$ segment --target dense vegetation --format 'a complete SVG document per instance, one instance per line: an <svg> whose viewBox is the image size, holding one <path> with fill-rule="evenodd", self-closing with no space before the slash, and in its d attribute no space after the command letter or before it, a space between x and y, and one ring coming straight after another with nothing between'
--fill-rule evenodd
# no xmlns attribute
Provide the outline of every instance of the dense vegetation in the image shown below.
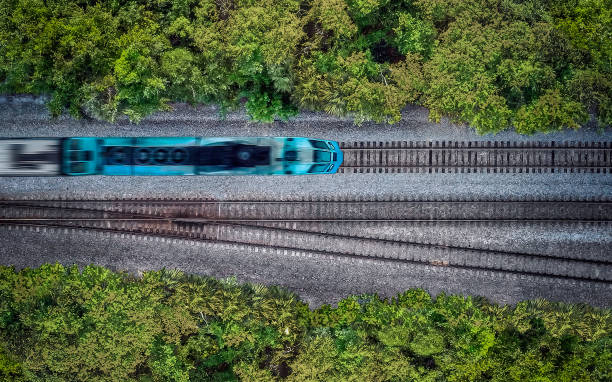
<svg viewBox="0 0 612 382"><path fill-rule="evenodd" d="M514 126L520 133L557 130L586 123L589 113L596 115L601 126L612 124L612 0L0 0L0 93L50 94L48 106L54 116L68 109L72 115L113 120L122 113L135 122L154 111L168 109L167 101L220 104L223 111L246 102L246 109L254 120L269 121L294 115L299 108L352 116L358 124L369 120L392 123L400 120L400 111L408 102L427 106L434 121L445 115L470 124L482 133L495 132Z"/></svg>
<svg viewBox="0 0 612 382"><path fill-rule="evenodd" d="M222 281L186 275L172 271L147 272L141 278L112 272L102 267L68 268L55 264L17 272L12 268L0 266L0 379L19 381L90 381L147 381L228 380L267 381L283 379L295 381L592 381L610 381L612 377L612 316L609 310L539 301L521 303L513 307L492 305L483 299L441 295L434 299L421 289L410 290L389 301L368 295L345 298L335 308L325 306L313 311L293 295L279 288L238 284L232 279Z"/></svg>

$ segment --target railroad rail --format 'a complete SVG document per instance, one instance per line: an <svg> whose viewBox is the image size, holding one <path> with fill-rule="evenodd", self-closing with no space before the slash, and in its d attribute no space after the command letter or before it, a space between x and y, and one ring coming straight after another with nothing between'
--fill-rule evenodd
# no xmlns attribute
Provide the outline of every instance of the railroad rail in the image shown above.
<svg viewBox="0 0 612 382"><path fill-rule="evenodd" d="M477 172L482 173L555 173L559 172L570 173L612 173L612 142L553 142L470 141L391 141L389 142L341 142L340 146L344 154L344 161L338 172L345 173L469 173Z"/></svg>
<svg viewBox="0 0 612 382"><path fill-rule="evenodd" d="M276 228L262 227L225 223L212 223L203 224L169 221L161 225L157 222L148 222L127 220L117 221L106 219L102 221L91 221L55 222L51 224L19 224L14 222L10 225L24 225L46 227L70 227L83 229L147 235L222 243L237 244L293 251L304 251L362 259L450 267L464 269L492 271L531 276L540 276L582 281L601 282L612 285L612 262L601 260L571 259L561 257L458 247L365 238L346 235L336 235L290 230L283 231Z"/></svg>
<svg viewBox="0 0 612 382"><path fill-rule="evenodd" d="M305 251L375 260L434 265L467 269L484 270L597 282L612 283L612 259L573 258L567 254L545 255L409 241L376 238L265 225L262 221L282 222L323 221L342 223L349 221L435 221L441 219L448 221L470 221L480 219L495 222L502 220L518 221L534 219L552 222L586 220L607 223L612 215L612 202L535 202L523 201L511 202L477 201L465 202L432 202L380 201L374 202L354 201L326 202L304 201L282 202L259 201L255 202L183 201L34 201L0 201L0 224L51 227L67 227L227 243L239 243L295 251Z"/></svg>

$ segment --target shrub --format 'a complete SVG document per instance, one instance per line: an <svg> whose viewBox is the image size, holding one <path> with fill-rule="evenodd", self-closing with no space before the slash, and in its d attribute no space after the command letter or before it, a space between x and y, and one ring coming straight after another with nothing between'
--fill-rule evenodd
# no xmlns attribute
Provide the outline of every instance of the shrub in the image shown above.
<svg viewBox="0 0 612 382"><path fill-rule="evenodd" d="M610 125L612 116L611 86L612 70L612 12L606 0L562 0L548 3L531 0L306 0L170 0L80 1L0 0L0 93L49 94L48 108L53 117L68 111L75 117L92 117L113 121L126 114L133 123L158 110L169 110L168 101L220 104L222 112L244 105L253 121L270 122L295 115L299 108L321 110L340 116L352 116L357 125L365 121L394 123L400 120L400 110L409 102L426 106L435 122L443 116L471 125L480 133L494 133L513 127L523 133L545 132L582 125L585 111L595 116L601 128ZM554 97L563 115L543 117L536 105L550 105Z"/></svg>
<svg viewBox="0 0 612 382"><path fill-rule="evenodd" d="M339 302L336 308L326 305L312 311L294 295L277 287L240 284L234 279L216 280L166 270L146 272L139 278L93 266L79 268L47 264L35 269L16 270L2 265L0 271L0 377L13 380L147 380L164 381L256 379L263 380L425 380L582 380L605 381L611 377L612 314L609 310L541 301L522 302L513 307L492 305L482 298L441 295L433 299L424 290L412 289L388 301L373 295L350 296Z"/></svg>

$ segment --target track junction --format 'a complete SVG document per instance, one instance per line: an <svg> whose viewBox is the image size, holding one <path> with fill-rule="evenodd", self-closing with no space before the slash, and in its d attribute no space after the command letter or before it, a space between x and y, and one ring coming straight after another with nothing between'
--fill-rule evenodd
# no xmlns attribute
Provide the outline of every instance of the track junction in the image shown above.
<svg viewBox="0 0 612 382"><path fill-rule="evenodd" d="M238 243L249 247L282 250L288 253L305 251L317 254L402 264L416 264L502 273L512 277L535 276L612 286L612 260L608 255L571 253L546 254L482 247L477 248L432 241L421 241L371 230L367 234L355 227L422 225L504 225L510 229L514 226L527 224L556 225L609 226L612 222L612 200L564 201L539 201L535 200L503 201L334 200L247 201L175 200L122 199L116 200L0 200L0 225L39 227L44 229L67 228L221 243Z"/></svg>

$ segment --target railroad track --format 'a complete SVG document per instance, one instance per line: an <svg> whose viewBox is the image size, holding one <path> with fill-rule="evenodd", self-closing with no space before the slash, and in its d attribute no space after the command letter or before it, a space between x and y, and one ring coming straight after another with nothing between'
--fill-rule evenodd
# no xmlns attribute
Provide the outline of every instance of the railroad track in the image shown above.
<svg viewBox="0 0 612 382"><path fill-rule="evenodd" d="M330 255L385 261L424 264L478 270L490 270L514 274L533 275L595 282L612 283L612 259L596 259L574 258L568 255L544 255L426 243L375 238L264 225L262 221L281 222L328 221L342 223L349 221L434 221L442 218L447 221L470 221L477 219L492 221L517 221L535 219L554 222L583 221L609 222L612 215L611 202L441 202L437 209L434 202L353 202L349 201L331 202L298 201L292 202L136 201L0 201L0 224L51 227L66 227L227 243L239 243L257 247L275 248L290 251L308 251ZM346 212L346 216L338 217L339 211Z"/></svg>
<svg viewBox="0 0 612 382"><path fill-rule="evenodd" d="M340 173L432 173L443 172L462 173L483 172L490 173L571 172L608 173L612 172L612 142L532 142L486 141L458 142L448 141L394 141L390 142L341 142L340 146L344 154L344 162L340 169Z"/></svg>
<svg viewBox="0 0 612 382"><path fill-rule="evenodd" d="M141 218L186 218L216 221L330 221L334 222L361 221L367 222L378 221L539 221L599 221L604 222L612 220L612 200L592 201L401 201L397 200L375 201L334 200L324 201L301 200L293 201L234 201L164 200L153 199L149 200L12 200L0 201L0 218L26 218L22 214L31 214L33 218L44 218L37 215L37 211L58 211L56 213L76 213L76 217L85 218L78 211L93 211L114 212L131 216L142 215ZM73 215L66 215L67 219L73 219ZM56 219L62 216L49 216Z"/></svg>
<svg viewBox="0 0 612 382"><path fill-rule="evenodd" d="M104 219L106 220L65 221L43 224L39 222L17 223L12 221L12 225L23 225L47 227L65 227L176 238L234 244L245 244L255 247L261 247L291 251L308 251L322 254L382 261L441 266L466 269L492 271L531 276L542 276L565 279L612 284L612 261L579 259L483 249L479 249L366 238L347 235L335 235L238 224L209 222L204 224L190 222L172 221L160 222Z"/></svg>

